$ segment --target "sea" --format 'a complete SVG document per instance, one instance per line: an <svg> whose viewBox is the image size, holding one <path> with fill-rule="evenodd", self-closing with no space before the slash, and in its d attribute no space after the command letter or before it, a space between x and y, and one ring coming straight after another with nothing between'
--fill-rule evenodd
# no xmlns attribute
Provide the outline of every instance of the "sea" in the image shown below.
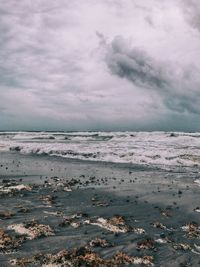
<svg viewBox="0 0 200 267"><path fill-rule="evenodd" d="M118 163L125 163L162 168L168 170L180 167L190 167L199 170L200 164L200 133L168 132L0 132L0 152L8 151L12 151L26 155L44 155L58 157L69 159Z"/></svg>

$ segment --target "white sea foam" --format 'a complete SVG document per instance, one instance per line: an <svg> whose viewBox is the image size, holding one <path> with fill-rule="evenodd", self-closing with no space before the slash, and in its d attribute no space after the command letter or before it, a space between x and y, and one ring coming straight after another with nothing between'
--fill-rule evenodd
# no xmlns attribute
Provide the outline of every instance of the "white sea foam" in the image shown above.
<svg viewBox="0 0 200 267"><path fill-rule="evenodd" d="M0 151L14 150L24 154L43 154L68 158L96 161L100 161L126 163L142 164L156 166L156 165L169 166L200 166L200 133L177 133L153 132L69 132L13 132L0 132Z"/></svg>

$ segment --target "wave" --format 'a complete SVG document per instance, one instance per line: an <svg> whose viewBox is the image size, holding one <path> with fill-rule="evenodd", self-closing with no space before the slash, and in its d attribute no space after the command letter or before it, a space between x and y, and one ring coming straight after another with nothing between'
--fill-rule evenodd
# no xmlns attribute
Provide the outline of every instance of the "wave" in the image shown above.
<svg viewBox="0 0 200 267"><path fill-rule="evenodd" d="M55 133L50 133L52 134L46 133L36 133L38 132L33 133L23 132L21 133L22 132L14 134L4 133L0 134L0 136L8 137L10 136L12 140L28 141L35 140L37 141L42 140L50 140L69 141L105 141L109 140L113 138L113 136L111 133L110 135L108 134L106 135L102 133L81 133L83 132L77 133L59 133L61 132Z"/></svg>
<svg viewBox="0 0 200 267"><path fill-rule="evenodd" d="M200 166L200 160L200 133L180 133L158 132L70 132L72 133L64 132L22 132L10 133L8 132L1 135L0 132L0 150L9 150L24 154L30 154L56 156L75 159L97 161L127 163L156 166Z"/></svg>

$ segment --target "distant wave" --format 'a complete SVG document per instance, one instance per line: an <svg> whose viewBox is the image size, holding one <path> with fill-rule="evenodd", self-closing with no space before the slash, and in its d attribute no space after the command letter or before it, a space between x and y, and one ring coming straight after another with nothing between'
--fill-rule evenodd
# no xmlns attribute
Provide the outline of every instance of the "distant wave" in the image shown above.
<svg viewBox="0 0 200 267"><path fill-rule="evenodd" d="M0 150L15 151L24 154L30 154L56 156L84 160L111 162L130 163L143 165L171 167L176 166L200 166L200 133L183 133L177 132L173 133L167 132L69 132L50 132L0 132Z"/></svg>

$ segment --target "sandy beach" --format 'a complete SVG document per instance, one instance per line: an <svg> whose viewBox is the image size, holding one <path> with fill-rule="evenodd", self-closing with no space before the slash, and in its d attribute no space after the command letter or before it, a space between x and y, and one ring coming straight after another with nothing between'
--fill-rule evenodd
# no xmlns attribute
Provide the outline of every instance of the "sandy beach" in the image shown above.
<svg viewBox="0 0 200 267"><path fill-rule="evenodd" d="M0 0L0 267L177 267L200 267L200 52L200 0L101 0Z"/></svg>
<svg viewBox="0 0 200 267"><path fill-rule="evenodd" d="M153 168L127 164L120 164L71 160L56 157L23 155L13 152L1 152L0 163L0 226L1 230L0 253L0 266L167 266L199 266L200 262L199 196L198 173L190 170L178 171L169 171Z"/></svg>

